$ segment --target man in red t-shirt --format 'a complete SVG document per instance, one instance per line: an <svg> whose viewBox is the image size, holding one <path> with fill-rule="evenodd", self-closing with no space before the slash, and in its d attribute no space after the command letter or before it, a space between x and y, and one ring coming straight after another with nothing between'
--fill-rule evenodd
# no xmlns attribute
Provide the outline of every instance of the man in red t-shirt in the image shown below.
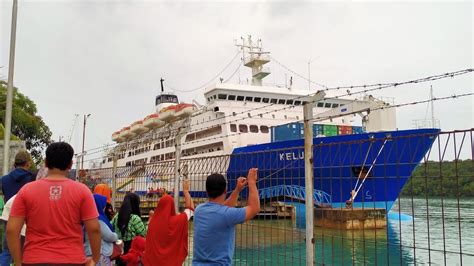
<svg viewBox="0 0 474 266"><path fill-rule="evenodd" d="M65 178L72 165L73 149L69 144L61 142L51 144L47 149L45 163L48 168L48 177L25 185L18 193L13 205L7 227L7 235L8 245L16 265L54 264L69 265L93 265L99 260L101 240L97 209L91 192L85 185ZM83 246L83 225L85 225L90 241L92 253L92 260L87 262ZM24 250L22 257L20 245L20 229L26 221L27 229Z"/></svg>

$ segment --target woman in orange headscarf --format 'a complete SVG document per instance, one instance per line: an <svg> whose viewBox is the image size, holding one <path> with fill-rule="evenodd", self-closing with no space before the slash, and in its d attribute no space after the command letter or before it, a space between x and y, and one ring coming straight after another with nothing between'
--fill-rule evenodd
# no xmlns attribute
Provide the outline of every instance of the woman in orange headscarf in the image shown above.
<svg viewBox="0 0 474 266"><path fill-rule="evenodd" d="M183 186L183 192L185 199L185 212L176 215L173 198L168 195L163 196L160 200L155 210L153 217L149 223L148 231L147 235L145 252L143 262L145 266L160 265L181 266L188 255L188 221L192 216L194 209L194 204L189 192L189 181L184 181Z"/></svg>
<svg viewBox="0 0 474 266"><path fill-rule="evenodd" d="M105 184L99 184L97 185L96 185L93 192L94 194L98 194L106 197L107 199L107 201L105 209L105 214L109 220L109 221L113 219L114 213L113 207L111 203L111 198L112 190Z"/></svg>

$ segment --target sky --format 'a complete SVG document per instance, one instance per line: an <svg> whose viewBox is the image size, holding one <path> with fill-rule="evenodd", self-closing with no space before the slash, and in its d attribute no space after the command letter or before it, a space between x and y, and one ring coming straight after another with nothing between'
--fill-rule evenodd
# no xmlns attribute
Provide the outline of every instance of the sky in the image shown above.
<svg viewBox="0 0 474 266"><path fill-rule="evenodd" d="M178 92L196 89L216 75L238 52L233 40L250 34L256 39L262 39L264 48L276 59L287 67L306 77L308 73L308 62L311 61L311 79L327 86L353 85L404 81L473 67L473 3L453 1L372 1L368 2L352 1L319 2L281 1L84 1L61 0L53 1L31 1L20 0L19 4L14 85L37 104L38 111L52 131L55 140L61 136L72 144L77 152L81 148L83 115L92 114L87 121L86 150L111 143L111 133L154 112L154 98L160 91L160 78L164 77L166 89L177 93L181 101L189 102L193 100L204 103L203 88L190 92ZM455 78L388 89L372 93L378 97L393 97L396 103L428 99L431 84L436 97L473 92L473 73ZM435 115L444 131L474 127L474 97L470 96L461 99L435 102ZM8 58L12 0L0 0L0 78L6 79L8 75ZM428 118L427 104L397 109L397 125L399 129L413 128L413 120ZM309 90L307 82L272 61L269 65L273 73L264 80L271 83L285 84L285 75L293 77L293 87ZM250 73L242 67L236 72L238 65L237 59L221 76L234 82L250 78ZM79 114L79 118L73 130L75 114ZM319 88L312 85L311 90L315 92Z"/></svg>

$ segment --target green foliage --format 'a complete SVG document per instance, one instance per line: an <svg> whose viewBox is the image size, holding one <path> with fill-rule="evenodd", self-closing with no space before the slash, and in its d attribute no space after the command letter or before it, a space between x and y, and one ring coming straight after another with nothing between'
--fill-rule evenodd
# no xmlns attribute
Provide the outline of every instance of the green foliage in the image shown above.
<svg viewBox="0 0 474 266"><path fill-rule="evenodd" d="M51 138L52 134L48 126L44 122L42 118L37 113L37 108L35 103L26 96L19 92L17 88L14 88L12 118L12 134L25 141L27 149L31 154L36 163L39 163L42 159L42 152L51 142ZM7 82L0 80L0 123L4 124L6 104Z"/></svg>
<svg viewBox="0 0 474 266"><path fill-rule="evenodd" d="M0 140L3 140L4 138L4 133L5 129L3 124L0 123ZM13 134L10 135L10 140L21 140L18 137Z"/></svg>
<svg viewBox="0 0 474 266"><path fill-rule="evenodd" d="M409 196L423 196L427 195L431 196L458 197L474 197L474 164L472 160L456 160L441 162L429 161L418 166L415 170L409 182L405 186L402 195Z"/></svg>

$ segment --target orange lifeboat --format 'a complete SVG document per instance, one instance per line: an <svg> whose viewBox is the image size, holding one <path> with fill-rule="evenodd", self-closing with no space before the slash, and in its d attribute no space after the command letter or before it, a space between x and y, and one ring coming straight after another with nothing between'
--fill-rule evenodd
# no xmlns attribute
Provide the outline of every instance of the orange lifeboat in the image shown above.
<svg viewBox="0 0 474 266"><path fill-rule="evenodd" d="M159 114L160 120L165 121L167 122L172 120L175 118L177 105L173 105L166 107L162 109L161 109Z"/></svg>
<svg viewBox="0 0 474 266"><path fill-rule="evenodd" d="M131 132L138 134L140 134L149 131L149 129L143 125L143 120L140 120L133 123L130 128Z"/></svg>
<svg viewBox="0 0 474 266"><path fill-rule="evenodd" d="M121 131L119 136L124 139L128 139L134 137L135 135L135 133L131 132L130 127L124 127Z"/></svg>
<svg viewBox="0 0 474 266"><path fill-rule="evenodd" d="M180 118L189 116L193 114L196 110L196 106L192 104L182 103L176 106L176 109L175 116Z"/></svg>
<svg viewBox="0 0 474 266"><path fill-rule="evenodd" d="M124 139L120 137L121 130L117 131L112 134L112 140L118 143L123 142Z"/></svg>
<svg viewBox="0 0 474 266"><path fill-rule="evenodd" d="M158 128L164 125L166 123L162 121L161 121L159 116L157 115L159 114L152 114L145 117L145 119L143 121L143 126L144 126L149 129Z"/></svg>

